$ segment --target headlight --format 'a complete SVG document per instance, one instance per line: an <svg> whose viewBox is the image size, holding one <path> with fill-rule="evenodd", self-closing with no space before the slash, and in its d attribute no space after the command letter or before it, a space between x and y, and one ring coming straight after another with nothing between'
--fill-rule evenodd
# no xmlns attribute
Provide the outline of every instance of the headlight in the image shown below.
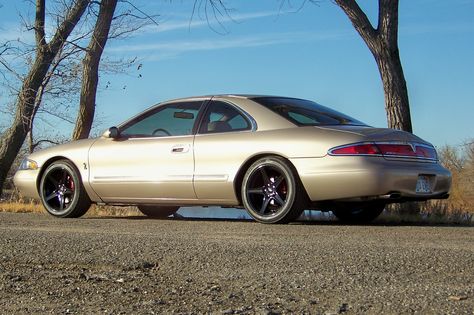
<svg viewBox="0 0 474 315"><path fill-rule="evenodd" d="M35 161L25 158L21 163L19 169L20 170L34 170L38 169L38 165Z"/></svg>

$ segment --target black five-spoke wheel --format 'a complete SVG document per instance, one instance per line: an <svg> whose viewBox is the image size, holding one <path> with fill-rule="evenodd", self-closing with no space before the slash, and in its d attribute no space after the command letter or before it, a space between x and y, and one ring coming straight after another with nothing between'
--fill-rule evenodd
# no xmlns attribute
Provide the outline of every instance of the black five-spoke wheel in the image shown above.
<svg viewBox="0 0 474 315"><path fill-rule="evenodd" d="M242 201L249 214L256 220L263 223L287 223L297 218L305 208L306 196L297 177L287 161L279 157L265 157L254 162L247 171L244 177L242 187Z"/></svg>
<svg viewBox="0 0 474 315"><path fill-rule="evenodd" d="M84 189L75 167L69 160L60 160L52 163L43 173L40 184L40 194L41 200L44 206L49 213L57 217L79 217L86 213L90 206L91 202Z"/></svg>

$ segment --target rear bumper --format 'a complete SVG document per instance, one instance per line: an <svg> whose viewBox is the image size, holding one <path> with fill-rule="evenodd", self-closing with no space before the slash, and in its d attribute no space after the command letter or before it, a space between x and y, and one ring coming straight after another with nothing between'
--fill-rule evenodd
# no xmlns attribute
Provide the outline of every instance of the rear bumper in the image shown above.
<svg viewBox="0 0 474 315"><path fill-rule="evenodd" d="M451 173L439 164L431 163L400 161L388 161L381 157L344 157L327 156L320 158L311 158L291 159L297 170L310 199L316 201L347 199L385 199L389 202L408 200L422 200L446 198L451 186ZM431 177L431 193L416 193L417 180L420 175L427 175ZM386 197L392 195L397 198Z"/></svg>
<svg viewBox="0 0 474 315"><path fill-rule="evenodd" d="M15 173L14 179L14 183L16 187L20 192L22 196L31 198L36 199L40 199L37 188L36 181L37 177L39 173L39 170L20 170Z"/></svg>

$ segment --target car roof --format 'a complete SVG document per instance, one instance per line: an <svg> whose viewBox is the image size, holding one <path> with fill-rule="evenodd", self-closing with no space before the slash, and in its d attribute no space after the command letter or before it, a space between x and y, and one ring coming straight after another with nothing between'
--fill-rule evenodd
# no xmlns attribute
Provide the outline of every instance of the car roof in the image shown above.
<svg viewBox="0 0 474 315"><path fill-rule="evenodd" d="M194 96L179 98L166 100L159 103L160 104L175 102L179 101L192 100L206 99L215 98L240 98L249 99L265 97L278 98L299 99L299 98L290 97L284 96L271 95L259 94L211 94L213 95L208 95Z"/></svg>

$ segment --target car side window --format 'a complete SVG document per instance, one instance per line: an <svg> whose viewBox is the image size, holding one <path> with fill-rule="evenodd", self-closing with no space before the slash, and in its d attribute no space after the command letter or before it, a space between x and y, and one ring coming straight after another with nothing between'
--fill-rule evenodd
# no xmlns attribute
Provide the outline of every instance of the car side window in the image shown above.
<svg viewBox="0 0 474 315"><path fill-rule="evenodd" d="M308 125L313 124L317 124L321 123L315 118L317 117L313 117L306 115L302 114L304 113L299 113L288 111L287 115L292 119L302 124L306 124Z"/></svg>
<svg viewBox="0 0 474 315"><path fill-rule="evenodd" d="M142 137L153 137L174 136L191 135L192 133L194 124L198 115L199 110L203 102L201 101L195 101L197 102L174 103L161 106L151 110L120 128L120 134L125 137L135 138Z"/></svg>
<svg viewBox="0 0 474 315"><path fill-rule="evenodd" d="M247 118L238 110L231 105L224 102L218 101L212 101L209 106L203 118L199 131L199 133L219 133L226 132L250 130L251 129L251 125Z"/></svg>

